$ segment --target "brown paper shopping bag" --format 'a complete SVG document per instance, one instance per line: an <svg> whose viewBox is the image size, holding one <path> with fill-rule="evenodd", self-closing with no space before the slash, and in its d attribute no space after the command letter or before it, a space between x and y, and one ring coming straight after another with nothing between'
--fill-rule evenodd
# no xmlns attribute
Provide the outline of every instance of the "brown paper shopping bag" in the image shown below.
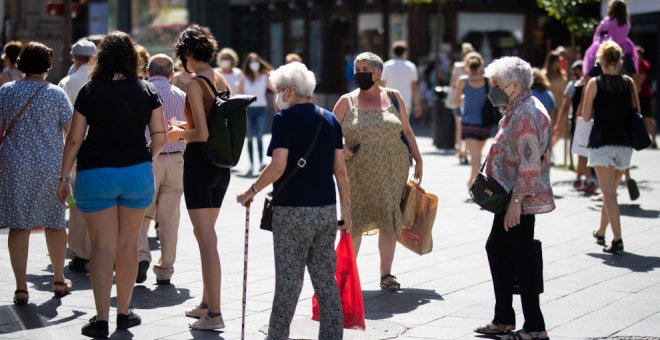
<svg viewBox="0 0 660 340"><path fill-rule="evenodd" d="M401 235L397 238L398 242L417 254L422 255L430 252L433 248L432 229L436 215L438 200L437 196L426 192L423 188L413 181L409 181L405 186L401 204L403 219L403 229Z"/></svg>

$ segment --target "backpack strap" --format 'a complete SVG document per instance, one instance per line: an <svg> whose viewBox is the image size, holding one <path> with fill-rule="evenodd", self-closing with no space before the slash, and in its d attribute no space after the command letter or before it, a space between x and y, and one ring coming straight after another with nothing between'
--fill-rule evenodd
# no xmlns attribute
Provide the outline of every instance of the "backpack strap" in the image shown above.
<svg viewBox="0 0 660 340"><path fill-rule="evenodd" d="M226 90L222 91L217 91L216 87L214 85L209 79L204 76L199 75L195 77L204 80L211 89L216 96L229 97L230 95L230 90L228 87Z"/></svg>

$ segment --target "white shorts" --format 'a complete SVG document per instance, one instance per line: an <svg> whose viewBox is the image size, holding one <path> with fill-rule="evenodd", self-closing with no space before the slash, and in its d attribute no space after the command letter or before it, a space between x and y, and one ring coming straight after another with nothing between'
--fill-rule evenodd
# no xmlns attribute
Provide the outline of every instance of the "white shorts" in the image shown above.
<svg viewBox="0 0 660 340"><path fill-rule="evenodd" d="M630 163L633 149L632 147L622 146L604 146L594 149L589 149L588 154L588 166L590 167L605 166L603 167L612 166L616 168L616 169L623 170L630 168Z"/></svg>

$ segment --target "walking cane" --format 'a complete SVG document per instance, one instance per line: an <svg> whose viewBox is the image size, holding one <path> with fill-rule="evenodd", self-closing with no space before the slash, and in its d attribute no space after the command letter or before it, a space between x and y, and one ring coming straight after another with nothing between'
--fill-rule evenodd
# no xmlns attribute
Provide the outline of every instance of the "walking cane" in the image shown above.
<svg viewBox="0 0 660 340"><path fill-rule="evenodd" d="M246 304L247 282L248 258L248 250L249 228L249 224L250 206L251 202L247 202L246 207L246 214L245 233L244 256L243 276L242 314L241 336L241 340L245 340L245 326Z"/></svg>

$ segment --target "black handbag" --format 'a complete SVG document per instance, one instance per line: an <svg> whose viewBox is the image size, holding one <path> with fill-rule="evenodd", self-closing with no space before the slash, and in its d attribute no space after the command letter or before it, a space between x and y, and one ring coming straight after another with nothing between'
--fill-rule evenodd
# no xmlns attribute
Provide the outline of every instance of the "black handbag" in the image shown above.
<svg viewBox="0 0 660 340"><path fill-rule="evenodd" d="M307 160L314 149L319 137L321 131L323 120L323 111L318 107L315 108L319 111L319 120L315 135L304 156L297 161L297 166L295 166L289 175L284 179L275 192L268 193L266 196L260 224L260 229L272 231L273 204L274 200L296 173L307 164Z"/></svg>
<svg viewBox="0 0 660 340"><path fill-rule="evenodd" d="M637 97L633 90L633 86L631 82L629 85L632 105L631 132L631 143L634 150L640 151L649 147L652 143L647 130L644 123L643 118L639 111L639 106L636 99Z"/></svg>
<svg viewBox="0 0 660 340"><path fill-rule="evenodd" d="M543 267L542 248L542 244L540 240L533 239L532 243L533 261L534 264L533 273L534 282L536 286L538 294L544 293ZM521 292L520 285L518 277L514 277L512 287L513 294L520 294Z"/></svg>
<svg viewBox="0 0 660 340"><path fill-rule="evenodd" d="M485 210L495 213L502 213L506 211L511 197L511 193L506 191L504 187L493 178L486 176L483 172L486 162L485 160L470 187L469 193L473 201Z"/></svg>
<svg viewBox="0 0 660 340"><path fill-rule="evenodd" d="M492 103L488 97L489 91L489 85L488 83L489 79L484 77L485 83L485 89L486 97L482 111L482 127L486 127L489 128L497 125L501 119L502 115L498 108L494 107Z"/></svg>

